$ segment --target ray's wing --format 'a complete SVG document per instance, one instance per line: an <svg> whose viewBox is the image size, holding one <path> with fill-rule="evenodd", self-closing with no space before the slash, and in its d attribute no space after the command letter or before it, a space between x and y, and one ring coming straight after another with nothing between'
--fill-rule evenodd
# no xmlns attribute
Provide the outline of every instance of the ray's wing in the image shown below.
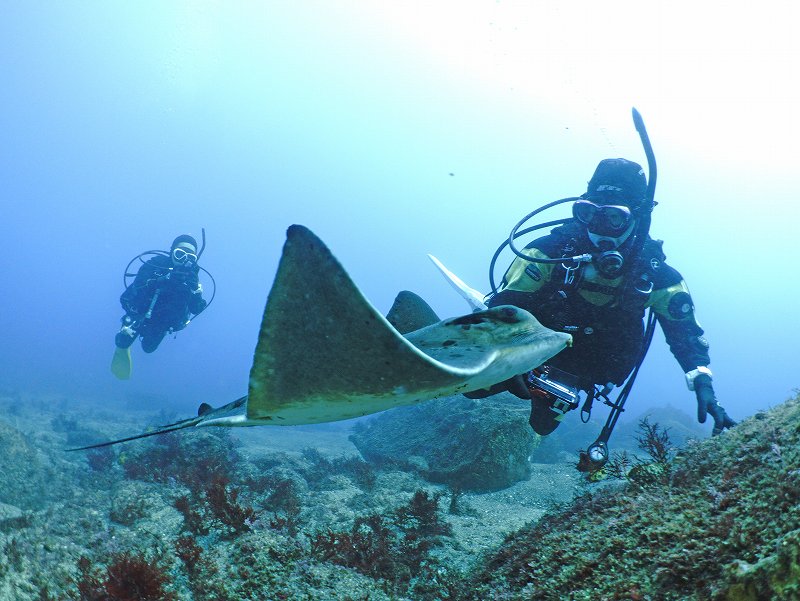
<svg viewBox="0 0 800 601"><path fill-rule="evenodd" d="M424 299L412 292L404 290L397 294L392 306L386 316L387 321L401 334L405 334L439 322L440 319Z"/></svg>
<svg viewBox="0 0 800 601"><path fill-rule="evenodd" d="M247 418L277 424L316 423L344 419L433 398L443 390L451 391L483 369L492 359L491 353L476 358L475 363L451 366L431 358L404 338L366 299L328 248L306 227L294 225L289 228L280 264L265 310L250 376Z"/></svg>

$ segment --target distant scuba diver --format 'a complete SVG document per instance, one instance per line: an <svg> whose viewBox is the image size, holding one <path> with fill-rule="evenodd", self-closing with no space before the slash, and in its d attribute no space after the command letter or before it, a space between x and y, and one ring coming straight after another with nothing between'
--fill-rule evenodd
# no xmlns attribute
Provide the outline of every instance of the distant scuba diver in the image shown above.
<svg viewBox="0 0 800 601"><path fill-rule="evenodd" d="M517 256L496 288L490 274L492 290L486 304L490 307L511 304L530 311L545 327L573 334L573 346L560 352L540 368L466 396L480 398L504 390L531 401L530 425L540 436L552 433L568 411L579 407L579 390L587 393L580 415L587 422L594 399L600 398L613 409L598 439L581 456L580 470L595 471L608 460L607 443L652 338L656 321L660 324L671 351L684 371L688 388L696 393L699 423L704 423L708 414L714 419L713 435L737 424L716 401L710 368L709 346L695 317L693 301L680 273L666 264L661 242L648 237L656 174L654 157L641 118L634 108L634 119L647 153L650 170L649 185L641 165L623 158L604 159L599 163L583 195L559 200L543 206L520 221L494 256L490 273L501 250L508 245ZM572 218L553 221L518 231L525 222L543 210L564 202L572 202ZM524 233L559 224L549 235L536 239L520 251L514 247L513 240ZM613 387L625 384L614 403L608 397ZM642 326L648 308L647 329Z"/></svg>
<svg viewBox="0 0 800 601"><path fill-rule="evenodd" d="M166 335L183 329L210 304L203 298L203 289L199 279L199 271L204 271L214 282L210 274L197 264L205 246L198 251L197 241L191 235L185 234L177 237L172 243L169 251L146 251L133 258L125 270L125 290L119 299L125 314L122 318L122 327L115 337L116 347L111 371L120 379L129 379L131 370L130 347L140 337L142 349L147 353L155 351ZM128 270L136 259L143 263L129 285L128 278L135 275Z"/></svg>

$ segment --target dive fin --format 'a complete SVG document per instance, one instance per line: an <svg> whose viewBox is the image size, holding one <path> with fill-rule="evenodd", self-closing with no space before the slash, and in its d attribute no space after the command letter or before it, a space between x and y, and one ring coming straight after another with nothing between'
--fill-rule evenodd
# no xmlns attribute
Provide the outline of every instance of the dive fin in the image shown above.
<svg viewBox="0 0 800 601"><path fill-rule="evenodd" d="M132 368L130 347L124 348L116 347L111 364L111 371L119 380L130 380Z"/></svg>

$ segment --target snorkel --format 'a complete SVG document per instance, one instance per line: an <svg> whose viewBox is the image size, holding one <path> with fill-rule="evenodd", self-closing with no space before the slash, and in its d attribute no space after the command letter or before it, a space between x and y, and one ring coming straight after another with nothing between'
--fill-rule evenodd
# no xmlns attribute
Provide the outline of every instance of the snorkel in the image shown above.
<svg viewBox="0 0 800 601"><path fill-rule="evenodd" d="M206 238L205 229L201 227L201 237L202 243L197 255L198 260L202 255L205 249L206 245Z"/></svg>
<svg viewBox="0 0 800 601"><path fill-rule="evenodd" d="M654 198L657 176L657 167L653 150L642 118L635 106L632 110L632 115L635 127L639 135L648 163L648 183L643 204L637 210L637 225L634 242L630 254L634 261L639 255L649 235L652 211L656 204Z"/></svg>
<svg viewBox="0 0 800 601"><path fill-rule="evenodd" d="M489 280L492 296L498 292L494 277L495 265L500 254L507 246L518 257L533 263L555 264L562 263L566 265L571 262L574 268L585 262L591 262L594 258L592 254L585 254L556 258L533 257L522 252L516 247L514 240L536 230L575 222L573 217L559 219L520 229L535 216L551 208L564 203L582 200L582 196L564 198L545 204L523 217L512 229L508 237L497 249L490 262L489 271ZM641 205L635 210L636 224L633 234L633 240L629 242L629 250L625 253L632 259L619 264L621 273L623 267L630 268L640 253L649 234L652 210L655 205L654 199L657 172L654 153L641 116L636 108L632 108L633 119L647 158L649 176L644 198Z"/></svg>

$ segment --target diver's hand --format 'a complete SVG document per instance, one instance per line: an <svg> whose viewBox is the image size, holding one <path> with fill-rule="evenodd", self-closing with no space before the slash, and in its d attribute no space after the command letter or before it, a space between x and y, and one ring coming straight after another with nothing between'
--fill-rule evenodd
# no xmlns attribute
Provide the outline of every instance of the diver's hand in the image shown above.
<svg viewBox="0 0 800 601"><path fill-rule="evenodd" d="M486 389L480 389L465 393L464 396L471 399L476 399L485 398L502 392L507 391L522 399L528 400L531 398L523 374L520 374L501 382L497 383Z"/></svg>
<svg viewBox="0 0 800 601"><path fill-rule="evenodd" d="M712 430L712 436L716 436L726 429L734 426L738 423L728 416L724 408L717 402L711 381L711 377L705 374L700 374L694 380L694 387L698 403L698 421L701 423L706 423L707 415L711 415L714 420L714 426Z"/></svg>
<svg viewBox="0 0 800 601"><path fill-rule="evenodd" d="M203 290L202 284L198 282L197 286L193 291L192 289L192 294L202 294Z"/></svg>

